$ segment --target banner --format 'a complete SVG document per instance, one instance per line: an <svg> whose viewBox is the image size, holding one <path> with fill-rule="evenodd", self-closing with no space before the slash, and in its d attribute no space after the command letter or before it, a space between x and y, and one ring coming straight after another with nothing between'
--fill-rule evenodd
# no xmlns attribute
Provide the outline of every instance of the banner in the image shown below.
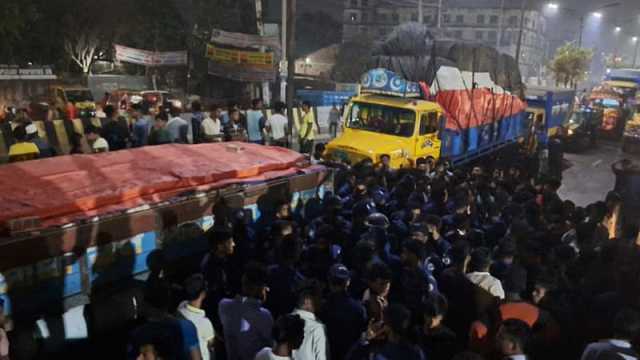
<svg viewBox="0 0 640 360"><path fill-rule="evenodd" d="M137 49L119 45L115 45L116 56L116 60L146 66L172 66L187 65L187 51L161 52L156 52Z"/></svg>
<svg viewBox="0 0 640 360"><path fill-rule="evenodd" d="M209 61L208 66L208 74L237 81L253 82L276 81L276 72L274 67L262 66L258 66L231 64L221 64L213 61Z"/></svg>
<svg viewBox="0 0 640 360"><path fill-rule="evenodd" d="M240 48L259 47L267 47L275 50L279 50L281 46L280 41L278 36L264 36L231 32L222 31L224 30L213 29L210 41L216 43L224 45L228 45Z"/></svg>
<svg viewBox="0 0 640 360"><path fill-rule="evenodd" d="M219 48L214 45L208 44L206 57L218 64L236 64L240 65L263 66L270 68L272 68L274 63L274 54L271 52L245 51Z"/></svg>

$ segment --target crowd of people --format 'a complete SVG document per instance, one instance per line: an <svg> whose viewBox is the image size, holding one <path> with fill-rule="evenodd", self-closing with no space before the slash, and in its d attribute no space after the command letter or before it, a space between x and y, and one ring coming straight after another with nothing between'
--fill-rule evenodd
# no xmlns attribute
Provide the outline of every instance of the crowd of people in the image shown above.
<svg viewBox="0 0 640 360"><path fill-rule="evenodd" d="M229 141L247 141L252 143L291 147L292 124L286 113L286 105L281 102L275 103L271 116L266 116L264 104L261 99L254 99L250 109L243 112L237 103L231 101L225 109L215 104L204 109L201 103L196 101L191 104L189 116L185 119L183 110L167 103L157 109L145 102L131 105L127 111L107 103L102 110L104 117L104 126L98 127L87 121L82 135L71 129L70 139L70 154L97 153L153 145L159 145L173 143L205 143ZM19 111L11 116L4 116L3 124L16 123L15 129L6 128L2 131L12 131L13 137L10 142L9 157L12 162L48 157L56 155L54 148L38 135L38 130L29 117L27 111ZM298 131L296 140L301 152L310 154L319 128L310 102L303 102L301 106L301 117L294 125ZM329 116L331 133L336 136L340 115L338 108L334 105ZM82 137L87 139L88 149L83 148Z"/></svg>
<svg viewBox="0 0 640 360"><path fill-rule="evenodd" d="M215 226L205 234L211 247L200 263L198 272L188 277L180 287L156 275L147 282L146 300L164 316L150 317L128 337L131 359L171 358L249 360L285 359L308 360L341 359L457 359L571 359L598 360L638 358L637 341L640 331L640 258L637 223L618 224L620 196L611 191L603 200L582 208L557 196L560 181L553 178L539 179L528 171L525 163L496 159L469 169L449 167L446 161L420 161L415 169L392 170L384 163L375 165L367 160L355 165L339 164L332 192L292 209L288 198L272 203L254 223L242 209L217 212ZM185 300L174 309L169 306L171 296ZM174 331L157 331L161 325Z"/></svg>

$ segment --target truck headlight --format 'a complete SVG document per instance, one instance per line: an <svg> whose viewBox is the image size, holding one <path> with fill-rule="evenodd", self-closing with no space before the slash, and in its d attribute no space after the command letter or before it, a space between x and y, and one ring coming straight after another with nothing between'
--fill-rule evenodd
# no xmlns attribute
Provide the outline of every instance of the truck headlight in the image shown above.
<svg viewBox="0 0 640 360"><path fill-rule="evenodd" d="M568 131L568 135L574 135L575 132L573 131L575 130L569 129Z"/></svg>

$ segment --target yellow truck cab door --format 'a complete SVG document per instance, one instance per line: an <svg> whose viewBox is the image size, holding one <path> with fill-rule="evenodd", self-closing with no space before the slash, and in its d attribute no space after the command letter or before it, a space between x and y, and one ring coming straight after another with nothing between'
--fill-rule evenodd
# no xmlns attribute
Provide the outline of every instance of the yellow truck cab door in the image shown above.
<svg viewBox="0 0 640 360"><path fill-rule="evenodd" d="M430 157L436 159L440 158L441 145L441 141L439 137L439 122L440 114L437 111L421 113L417 130L416 143L415 158L426 158Z"/></svg>

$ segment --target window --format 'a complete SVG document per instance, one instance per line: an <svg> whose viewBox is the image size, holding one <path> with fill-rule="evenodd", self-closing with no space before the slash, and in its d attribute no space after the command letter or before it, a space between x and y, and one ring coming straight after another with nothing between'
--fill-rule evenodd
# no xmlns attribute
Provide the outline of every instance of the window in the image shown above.
<svg viewBox="0 0 640 360"><path fill-rule="evenodd" d="M484 24L485 22L485 16L483 15L477 15L477 23L480 24Z"/></svg>
<svg viewBox="0 0 640 360"><path fill-rule="evenodd" d="M496 15L492 15L490 18L490 24L494 25L498 24L498 16Z"/></svg>
<svg viewBox="0 0 640 360"><path fill-rule="evenodd" d="M367 32L367 28L365 27L360 27L360 33L362 34L366 34Z"/></svg>
<svg viewBox="0 0 640 360"><path fill-rule="evenodd" d="M378 13L378 18L380 22L386 22L387 20L387 14L385 13L380 13L379 15Z"/></svg>
<svg viewBox="0 0 640 360"><path fill-rule="evenodd" d="M502 36L501 43L499 43L503 46L510 46L511 44L511 39L512 33L508 31L506 32L504 32Z"/></svg>
<svg viewBox="0 0 640 360"><path fill-rule="evenodd" d="M518 20L517 16L510 16L509 19L509 25L512 26L516 26L518 21Z"/></svg>
<svg viewBox="0 0 640 360"><path fill-rule="evenodd" d="M536 21L534 20L532 20L532 26L531 24L532 29L534 29L535 31L536 27Z"/></svg>
<svg viewBox="0 0 640 360"><path fill-rule="evenodd" d="M420 127L420 131L419 135L425 135L434 133L438 131L438 113L434 112L430 112L432 113L422 114L421 118Z"/></svg>
<svg viewBox="0 0 640 360"><path fill-rule="evenodd" d="M443 17L443 22L446 23L450 23L451 21L451 16L449 14L445 14Z"/></svg>
<svg viewBox="0 0 640 360"><path fill-rule="evenodd" d="M370 4L367 3L370 1L366 0L361 0L361 5L362 7L366 7Z"/></svg>
<svg viewBox="0 0 640 360"><path fill-rule="evenodd" d="M492 31L488 32L488 39L492 41L496 41L497 39L497 32L495 31Z"/></svg>
<svg viewBox="0 0 640 360"><path fill-rule="evenodd" d="M527 27L530 25L530 20L529 18L525 18L524 24L526 28Z"/></svg>
<svg viewBox="0 0 640 360"><path fill-rule="evenodd" d="M432 20L432 17L430 16L424 16L423 22L426 24L431 24Z"/></svg>
<svg viewBox="0 0 640 360"><path fill-rule="evenodd" d="M475 34L475 38L478 40L482 40L483 38L483 31L476 31Z"/></svg>
<svg viewBox="0 0 640 360"><path fill-rule="evenodd" d="M350 7L355 8L359 7L358 6L358 0L351 0L350 3Z"/></svg>
<svg viewBox="0 0 640 360"><path fill-rule="evenodd" d="M418 15L414 13L415 14L411 14L411 21L416 22L418 21Z"/></svg>
<svg viewBox="0 0 640 360"><path fill-rule="evenodd" d="M368 13L362 13L361 18L362 19L361 22L363 23L367 23L368 21Z"/></svg>
<svg viewBox="0 0 640 360"><path fill-rule="evenodd" d="M351 110L351 113L347 120L347 128L356 129L397 136L409 137L414 134L416 115L413 111L402 109L366 103L354 103Z"/></svg>
<svg viewBox="0 0 640 360"><path fill-rule="evenodd" d="M378 34L381 36L386 36L386 30L385 28L381 28L378 30Z"/></svg>
<svg viewBox="0 0 640 360"><path fill-rule="evenodd" d="M399 23L399 14L397 13L393 13L392 15L392 19L394 23Z"/></svg>
<svg viewBox="0 0 640 360"><path fill-rule="evenodd" d="M352 22L356 22L357 20L357 15L355 13L351 13L349 16L349 17L351 21Z"/></svg>
<svg viewBox="0 0 640 360"><path fill-rule="evenodd" d="M464 16L462 15L457 15L456 18L456 23L458 24L462 24L464 21Z"/></svg>
<svg viewBox="0 0 640 360"><path fill-rule="evenodd" d="M462 39L463 35L463 32L458 30L459 31L455 31L454 36L457 39Z"/></svg>

